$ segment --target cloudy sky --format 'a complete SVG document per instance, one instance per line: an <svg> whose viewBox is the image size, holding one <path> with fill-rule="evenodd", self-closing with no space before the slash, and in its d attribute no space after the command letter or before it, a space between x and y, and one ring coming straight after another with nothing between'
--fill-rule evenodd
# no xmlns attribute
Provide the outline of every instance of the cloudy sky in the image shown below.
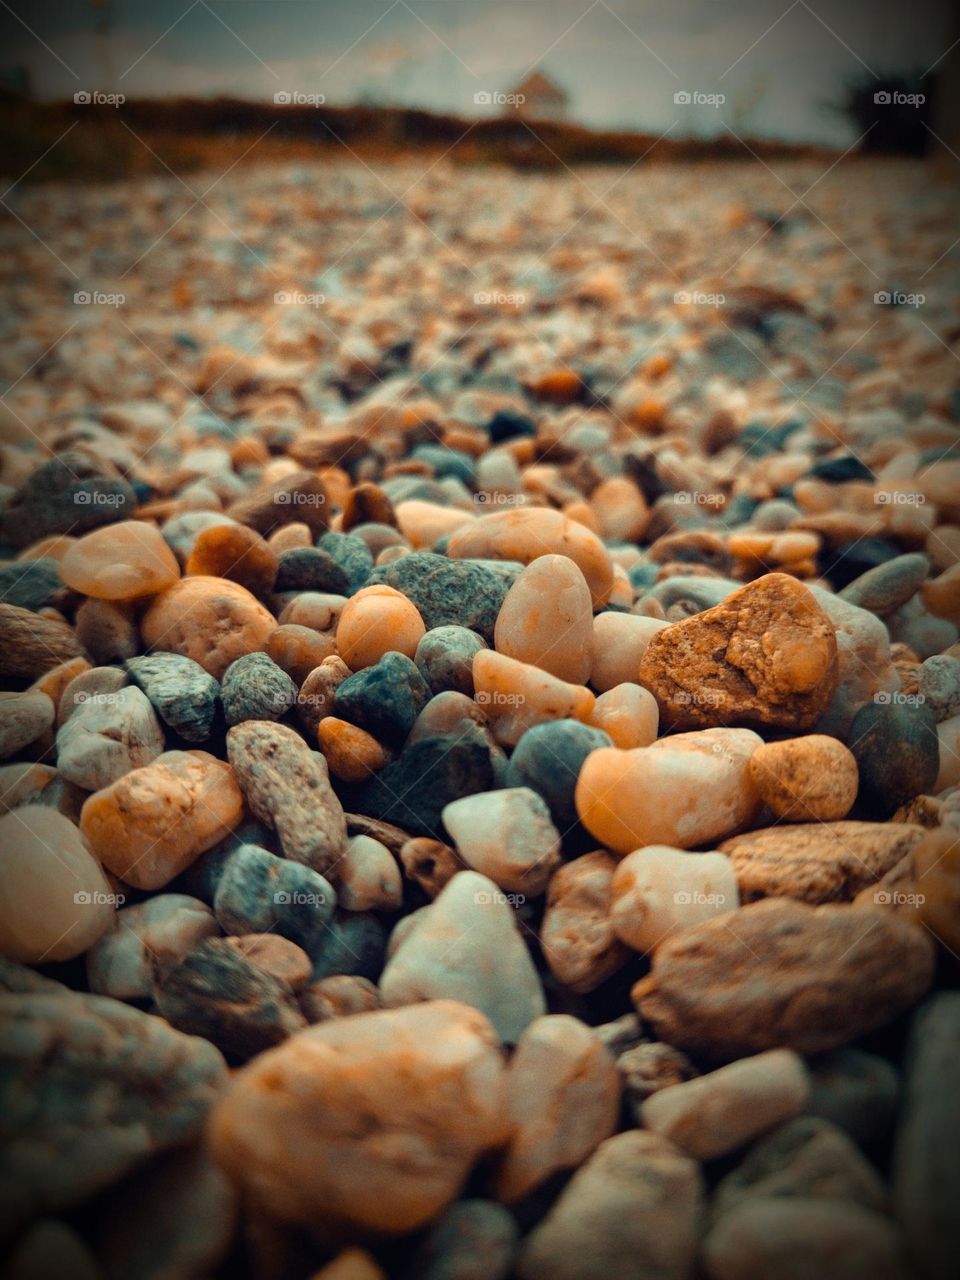
<svg viewBox="0 0 960 1280"><path fill-rule="evenodd" d="M27 67L38 97L70 96L79 89L122 90L128 96L232 94L270 100L280 90L324 94L329 103L368 101L422 106L470 117L489 110L475 104L474 94L507 90L538 64L569 92L574 116L590 125L663 131L679 119L673 94L683 91L725 96L723 106L694 105L682 112L674 132L710 133L726 125L753 134L845 144L852 139L847 124L827 107L858 74L927 69L939 61L960 29L953 29L948 0L641 0L111 0L0 0L0 70Z"/></svg>

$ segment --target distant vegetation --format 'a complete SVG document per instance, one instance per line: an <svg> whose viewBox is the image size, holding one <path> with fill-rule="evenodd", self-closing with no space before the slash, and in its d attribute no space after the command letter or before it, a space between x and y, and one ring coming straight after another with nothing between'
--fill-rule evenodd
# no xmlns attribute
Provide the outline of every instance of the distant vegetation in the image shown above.
<svg viewBox="0 0 960 1280"><path fill-rule="evenodd" d="M861 150L867 154L925 156L933 150L935 139L927 126L933 122L935 85L934 77L918 74L880 75L866 74L848 84L844 96L833 108L848 120L859 136L865 134Z"/></svg>

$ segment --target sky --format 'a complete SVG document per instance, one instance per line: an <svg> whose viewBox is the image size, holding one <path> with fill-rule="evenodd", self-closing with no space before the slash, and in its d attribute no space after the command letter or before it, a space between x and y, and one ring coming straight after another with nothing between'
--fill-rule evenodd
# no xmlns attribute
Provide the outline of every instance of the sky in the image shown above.
<svg viewBox="0 0 960 1280"><path fill-rule="evenodd" d="M0 71L26 66L38 98L63 98L82 90L145 96L230 94L272 102L275 92L323 95L328 103L371 102L419 106L473 118L497 109L476 103L475 95L510 91L533 66L545 71L570 94L572 116L590 126L705 135L723 130L843 146L854 139L849 124L831 108L852 78L935 67L960 32L946 0L675 0L111 0L0 0ZM689 93L694 100L678 111L675 94Z"/></svg>

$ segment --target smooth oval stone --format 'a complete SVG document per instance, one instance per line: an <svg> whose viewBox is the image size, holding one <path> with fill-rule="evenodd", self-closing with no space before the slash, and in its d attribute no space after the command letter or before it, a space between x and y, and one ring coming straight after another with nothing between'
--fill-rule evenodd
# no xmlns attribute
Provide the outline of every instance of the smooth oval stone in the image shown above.
<svg viewBox="0 0 960 1280"><path fill-rule="evenodd" d="M572 719L563 719L533 726L523 734L512 753L506 773L506 786L530 788L546 801L552 819L561 833L565 833L577 820L574 793L578 776L584 761L591 751L612 745L610 737L599 729Z"/></svg>
<svg viewBox="0 0 960 1280"><path fill-rule="evenodd" d="M238 583L258 596L263 596L272 590L280 564L276 551L252 528L225 521L198 531L186 562L185 573L190 576L208 576L225 578Z"/></svg>
<svg viewBox="0 0 960 1280"><path fill-rule="evenodd" d="M514 746L528 729L538 723L568 718L586 721L592 712L595 701L595 695L584 686L565 682L533 665L523 663L491 650L482 650L474 657L473 670L476 701L485 711L495 737L502 744Z"/></svg>
<svg viewBox="0 0 960 1280"><path fill-rule="evenodd" d="M839 594L844 600L868 610L881 617L885 617L898 609L914 596L926 579L931 567L927 556L915 553L896 557L867 571L844 588Z"/></svg>
<svg viewBox="0 0 960 1280"><path fill-rule="evenodd" d="M95 791L110 785L132 770L149 764L163 753L164 735L149 700L139 688L129 685L114 692L85 695L77 692L75 708L57 732L57 768L65 779L89 791Z"/></svg>
<svg viewBox="0 0 960 1280"><path fill-rule="evenodd" d="M0 759L7 759L35 741L53 726L55 714L55 703L46 693L37 690L20 693L0 693Z"/></svg>
<svg viewBox="0 0 960 1280"><path fill-rule="evenodd" d="M856 799L859 783L857 761L849 749L836 739L825 735L813 734L805 737L764 744L757 748L750 762L751 776L763 802L777 818L790 821L805 822L818 820L828 822L844 818Z"/></svg>
<svg viewBox="0 0 960 1280"><path fill-rule="evenodd" d="M179 653L194 660L219 681L231 662L249 652L262 651L277 622L245 587L222 578L199 576L185 579L164 591L152 601L142 620L141 628L144 641L150 649Z"/></svg>
<svg viewBox="0 0 960 1280"><path fill-rule="evenodd" d="M94 598L110 600L127 600L158 593L178 581L181 573L176 558L158 529L143 521L122 521L85 535L70 548L60 564L61 577L72 589Z"/></svg>
<svg viewBox="0 0 960 1280"><path fill-rule="evenodd" d="M502 889L533 897L543 892L559 859L560 836L550 819L548 808L541 796L525 785L512 788L478 793L454 801L442 810L443 823L455 843L458 854L466 865L490 878Z"/></svg>
<svg viewBox="0 0 960 1280"><path fill-rule="evenodd" d="M475 654L487 646L484 640L475 632L466 627L456 626L435 627L423 635L418 643L414 656L418 668L434 694L449 691L459 692L471 698L474 694L473 661Z"/></svg>
<svg viewBox="0 0 960 1280"><path fill-rule="evenodd" d="M396 910L402 905L403 891L403 880L397 860L381 842L365 835L357 835L348 840L344 855L337 867L339 904L348 911Z"/></svg>
<svg viewBox="0 0 960 1280"><path fill-rule="evenodd" d="M590 685L602 694L623 682L636 682L641 660L648 644L655 633L670 625L662 619L607 611L594 617L592 628Z"/></svg>
<svg viewBox="0 0 960 1280"><path fill-rule="evenodd" d="M534 665L567 682L584 685L590 675L593 616L590 592L582 572L572 560L563 555L546 555L538 558L526 567L509 590L498 615L494 638L497 651L522 662Z"/></svg>
<svg viewBox="0 0 960 1280"><path fill-rule="evenodd" d="M740 904L736 875L728 858L722 852L690 853L661 845L650 845L628 854L616 868L612 880L610 918L617 936L635 950L645 953L653 952L660 943L679 930L714 916L736 910Z"/></svg>
<svg viewBox="0 0 960 1280"><path fill-rule="evenodd" d="M661 739L648 747L624 751L610 747L593 752L583 764L574 798L581 821L605 846L623 855L645 845L660 844L685 849L721 839L748 825L759 809L759 799L749 774L748 761L762 740L754 731L743 729L713 729Z"/></svg>
<svg viewBox="0 0 960 1280"><path fill-rule="evenodd" d="M67 960L86 952L110 926L118 900L80 831L66 817L47 807L28 805L0 816L0 955L29 964Z"/></svg>
<svg viewBox="0 0 960 1280"><path fill-rule="evenodd" d="M876 700L863 707L854 718L850 732L851 748L859 770L861 799L880 817L888 817L898 808L916 796L933 790L937 780L940 756L936 719L932 711L925 705L910 701L898 701L898 695L878 695Z"/></svg>
<svg viewBox="0 0 960 1280"><path fill-rule="evenodd" d="M656 740L659 726L659 709L655 697L643 686L633 683L622 683L598 695L589 722L608 735L614 746L625 749L651 745Z"/></svg>
<svg viewBox="0 0 960 1280"><path fill-rule="evenodd" d="M415 605L400 592L385 585L375 585L361 589L343 605L336 631L336 641L339 654L353 672L373 666L388 652L399 652L410 658L414 658L419 643L425 633L424 623Z"/></svg>

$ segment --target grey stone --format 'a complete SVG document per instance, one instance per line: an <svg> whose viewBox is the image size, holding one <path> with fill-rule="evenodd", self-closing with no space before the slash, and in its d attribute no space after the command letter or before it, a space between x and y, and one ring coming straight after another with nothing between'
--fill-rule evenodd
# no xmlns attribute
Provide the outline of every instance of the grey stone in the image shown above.
<svg viewBox="0 0 960 1280"><path fill-rule="evenodd" d="M31 560L19 561L0 567L0 602L32 610L37 610L53 603L58 594L65 589L59 573L58 561L42 557Z"/></svg>
<svg viewBox="0 0 960 1280"><path fill-rule="evenodd" d="M451 625L434 628L426 632L418 644L414 661L434 695L447 691L456 691L472 698L474 692L472 668L474 654L487 647L484 640L475 632L466 627Z"/></svg>
<svg viewBox="0 0 960 1280"><path fill-rule="evenodd" d="M143 690L160 718L167 726L187 742L203 742L209 737L216 714L220 689L219 682L192 659L174 653L155 653L130 659L124 665L133 683Z"/></svg>
<svg viewBox="0 0 960 1280"><path fill-rule="evenodd" d="M581 767L588 754L599 748L613 746L609 736L601 730L572 719L563 719L532 726L520 738L511 756L506 775L508 787L529 787L540 795L546 802L553 820L562 834L578 821L574 800L574 792Z"/></svg>
<svg viewBox="0 0 960 1280"><path fill-rule="evenodd" d="M518 1226L508 1210L496 1202L477 1199L466 1199L455 1202L430 1228L415 1252L404 1274L405 1280L506 1280L511 1273L519 1239Z"/></svg>
<svg viewBox="0 0 960 1280"><path fill-rule="evenodd" d="M226 724L233 726L248 720L261 721L273 721L281 719L293 706L297 700L298 686L266 653L254 652L246 654L232 662L224 672L221 687L221 696Z"/></svg>
<svg viewBox="0 0 960 1280"><path fill-rule="evenodd" d="M16 548L23 548L49 535L71 533L80 534L101 526L130 518L138 503L134 490L126 480L99 474L88 456L80 452L68 451L42 464L17 491L0 513L0 542Z"/></svg>
<svg viewBox="0 0 960 1280"><path fill-rule="evenodd" d="M430 689L412 660L399 652L388 652L375 664L355 673L340 684L334 694L334 714L366 730L384 744L398 745L404 741L430 697Z"/></svg>
<svg viewBox="0 0 960 1280"><path fill-rule="evenodd" d="M511 582L510 577L491 568L488 564L465 560L450 560L445 557L427 552L413 552L389 565L376 568L370 576L369 584L384 583L402 592L417 606L428 630L447 625L463 626L477 632L488 644L492 644L496 619Z"/></svg>
<svg viewBox="0 0 960 1280"><path fill-rule="evenodd" d="M365 584L374 566L373 556L362 538L355 534L330 531L321 536L317 544L318 548L324 552L341 568L347 579L346 594L353 594Z"/></svg>
<svg viewBox="0 0 960 1280"><path fill-rule="evenodd" d="M302 946L309 952L322 940L337 902L336 892L326 879L308 867L279 857L254 844L246 844L229 854L217 882L213 904L218 923L226 934L236 935L273 932Z"/></svg>
<svg viewBox="0 0 960 1280"><path fill-rule="evenodd" d="M860 780L858 800L870 806L872 813L885 819L917 795L932 791L939 771L939 744L934 713L924 704L897 700L898 695L877 695L888 700L868 703L854 717L850 730L849 745L858 765Z"/></svg>

